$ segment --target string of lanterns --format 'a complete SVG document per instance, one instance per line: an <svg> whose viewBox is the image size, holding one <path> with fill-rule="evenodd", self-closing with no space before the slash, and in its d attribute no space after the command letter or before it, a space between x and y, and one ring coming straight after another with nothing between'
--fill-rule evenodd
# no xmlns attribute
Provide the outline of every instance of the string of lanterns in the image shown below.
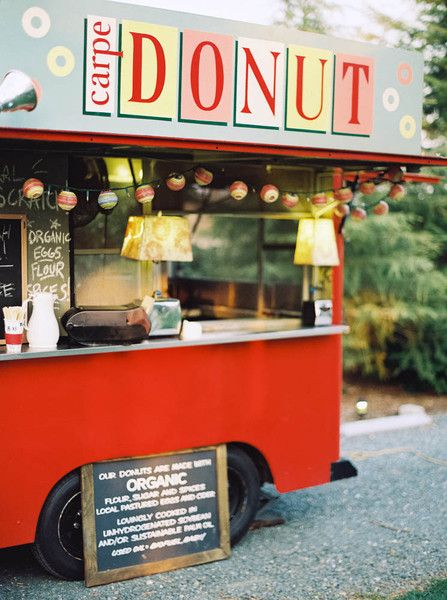
<svg viewBox="0 0 447 600"><path fill-rule="evenodd" d="M342 219L349 215L358 220L364 220L369 210L378 215L386 215L389 211L389 206L384 197L378 200L374 198L372 203L366 200L377 193L377 185L387 181L390 185L384 195L393 200L401 200L405 194L403 171L398 167L392 167L384 172L378 172L376 178L359 183L360 173L352 183L336 189L329 189L316 192L309 197L308 192L281 190L275 185L267 183L259 191L260 199L270 205L279 199L285 208L292 209L298 204L301 195L305 194L308 201L317 209L322 209L329 205L333 206L335 214ZM162 178L135 186L116 187L107 189L79 188L66 185L64 189L58 192L56 198L57 206L68 213L76 207L78 200L75 192L85 192L88 202L90 193L98 193L97 202L101 209L110 212L119 202L117 192L125 190L129 195L129 190L135 188L134 193L135 200L141 204L151 203L156 194L156 190L163 182ZM169 191L179 192L186 187L186 173L192 170L195 183L201 187L209 186L214 178L212 171L199 165L183 173L170 173L164 182ZM44 194L45 188L44 183L35 177L25 180L22 189L23 196L29 200L36 200ZM229 185L229 196L236 201L242 201L248 194L250 190L257 191L254 187L249 187L244 181L236 180ZM49 196L52 190L61 187L54 184L48 184L47 192ZM361 199L354 193L358 191L361 195Z"/></svg>

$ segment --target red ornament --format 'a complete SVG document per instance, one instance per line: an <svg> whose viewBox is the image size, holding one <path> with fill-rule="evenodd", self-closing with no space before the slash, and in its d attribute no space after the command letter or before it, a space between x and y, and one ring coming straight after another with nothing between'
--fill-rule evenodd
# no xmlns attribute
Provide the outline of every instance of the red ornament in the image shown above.
<svg viewBox="0 0 447 600"><path fill-rule="evenodd" d="M381 200L378 204L374 206L373 211L374 214L379 215L384 215L388 214L389 210L389 206L387 202L383 200Z"/></svg>
<svg viewBox="0 0 447 600"><path fill-rule="evenodd" d="M364 195L370 195L374 193L376 189L375 183L370 181L366 181L362 183L361 183L359 187L360 192Z"/></svg>
<svg viewBox="0 0 447 600"><path fill-rule="evenodd" d="M353 198L353 194L352 190L348 187L345 187L334 191L334 198L339 201L342 202L350 202Z"/></svg>
<svg viewBox="0 0 447 600"><path fill-rule="evenodd" d="M328 199L325 193L316 193L318 194L314 194L311 198L311 203L315 206L319 206L326 205L328 201Z"/></svg>
<svg viewBox="0 0 447 600"><path fill-rule="evenodd" d="M152 201L155 195L154 188L149 184L144 184L137 187L134 194L136 199L139 203L144 204Z"/></svg>
<svg viewBox="0 0 447 600"><path fill-rule="evenodd" d="M231 197L236 200L239 201L243 199L247 196L248 192L248 187L244 182L240 181L236 181L231 184L229 189Z"/></svg>
<svg viewBox="0 0 447 600"><path fill-rule="evenodd" d="M351 217L356 220L361 221L366 220L367 216L366 210L360 207L355 207L351 212Z"/></svg>
<svg viewBox="0 0 447 600"><path fill-rule="evenodd" d="M391 199L398 201L404 198L405 194L406 194L405 189L401 184L400 184L395 183L391 188L388 195Z"/></svg>
<svg viewBox="0 0 447 600"><path fill-rule="evenodd" d="M33 200L38 198L42 195L44 190L44 186L42 182L35 178L30 178L24 182L22 189L23 196L28 199Z"/></svg>
<svg viewBox="0 0 447 600"><path fill-rule="evenodd" d="M336 216L342 218L348 216L350 213L350 209L349 205L345 203L341 203L335 208L334 213Z"/></svg>
<svg viewBox="0 0 447 600"><path fill-rule="evenodd" d="M268 203L272 203L276 201L279 197L279 191L277 187L271 184L267 184L262 187L262 188L260 192L260 197L264 202Z"/></svg>
<svg viewBox="0 0 447 600"><path fill-rule="evenodd" d="M383 178L394 183L401 182L403 179L404 173L401 168L397 166L392 166L394 167L391 167L384 173Z"/></svg>
<svg viewBox="0 0 447 600"><path fill-rule="evenodd" d="M182 190L185 186L186 182L185 176L183 174L175 173L171 173L166 180L166 184L169 189L173 191L178 191Z"/></svg>
<svg viewBox="0 0 447 600"><path fill-rule="evenodd" d="M196 183L201 186L205 186L210 184L213 180L213 173L203 167L197 167L194 171L194 178Z"/></svg>
<svg viewBox="0 0 447 600"><path fill-rule="evenodd" d="M294 207L298 204L299 200L299 195L291 192L285 192L281 197L281 201L282 205L289 209Z"/></svg>
<svg viewBox="0 0 447 600"><path fill-rule="evenodd" d="M59 207L63 210L67 212L71 211L77 204L77 198L76 194L68 190L63 190L58 194L57 199L57 203Z"/></svg>

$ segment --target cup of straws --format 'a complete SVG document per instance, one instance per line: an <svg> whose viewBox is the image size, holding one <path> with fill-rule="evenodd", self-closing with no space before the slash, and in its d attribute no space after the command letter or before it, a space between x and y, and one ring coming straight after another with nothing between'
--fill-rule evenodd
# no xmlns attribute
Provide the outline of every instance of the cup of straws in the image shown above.
<svg viewBox="0 0 447 600"><path fill-rule="evenodd" d="M7 353L15 354L21 352L22 340L23 340L24 320L24 309L20 306L15 306L11 307L3 307L4 318L5 340Z"/></svg>

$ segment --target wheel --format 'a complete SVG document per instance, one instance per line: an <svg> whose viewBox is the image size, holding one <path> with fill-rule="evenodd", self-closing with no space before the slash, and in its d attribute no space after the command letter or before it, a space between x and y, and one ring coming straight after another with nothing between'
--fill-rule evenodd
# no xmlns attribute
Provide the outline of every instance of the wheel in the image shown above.
<svg viewBox="0 0 447 600"><path fill-rule="evenodd" d="M243 451L234 447L227 447L227 465L229 496L230 530L230 539L232 547L241 540L249 529L250 525L254 518L259 507L260 493L260 483L257 469L250 457Z"/></svg>
<svg viewBox="0 0 447 600"><path fill-rule="evenodd" d="M44 505L39 518L33 552L39 563L51 574L62 579L83 579L84 574L81 499L80 476L78 471L73 471L66 476L53 488Z"/></svg>

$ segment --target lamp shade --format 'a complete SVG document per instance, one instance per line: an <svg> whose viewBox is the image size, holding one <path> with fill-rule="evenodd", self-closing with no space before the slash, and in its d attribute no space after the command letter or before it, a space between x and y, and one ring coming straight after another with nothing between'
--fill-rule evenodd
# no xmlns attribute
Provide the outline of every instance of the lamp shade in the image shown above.
<svg viewBox="0 0 447 600"><path fill-rule="evenodd" d="M165 261L189 262L193 261L189 224L186 218L182 217L164 216L160 214L156 216L133 216L129 217L124 240L121 252L121 256L136 260L144 261L149 260L154 262Z"/></svg>
<svg viewBox="0 0 447 600"><path fill-rule="evenodd" d="M299 221L296 247L294 258L294 264L302 265L325 266L336 266L340 264L337 247L334 227L332 219L312 219L304 218Z"/></svg>

